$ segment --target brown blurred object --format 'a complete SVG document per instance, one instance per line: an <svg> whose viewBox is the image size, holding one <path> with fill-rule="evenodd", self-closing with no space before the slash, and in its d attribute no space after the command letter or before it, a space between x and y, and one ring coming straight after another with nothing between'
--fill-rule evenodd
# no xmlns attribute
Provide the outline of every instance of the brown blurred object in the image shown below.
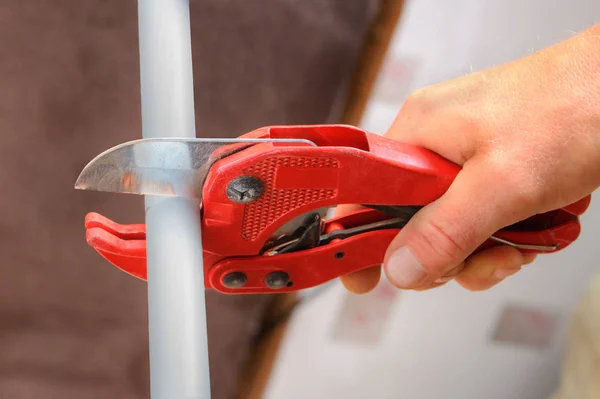
<svg viewBox="0 0 600 399"><path fill-rule="evenodd" d="M2 198L1 250L3 255L0 297L0 398L107 398L136 399L149 397L146 285L110 266L85 244L83 222L86 212L97 211L123 223L143 222L143 201L138 197L75 191L72 185L83 166L98 153L118 143L141 137L136 0L52 0L18 1L0 0L0 126L4 132L0 146ZM242 0L191 0L197 131L199 137L234 137L266 124L325 123L339 122L346 110L352 82L366 36L383 0L263 0L258 4ZM281 296L229 296L207 291L211 372L213 399L235 398L241 373L252 353L255 340L271 304Z"/></svg>
<svg viewBox="0 0 600 399"><path fill-rule="evenodd" d="M359 125L383 63L397 25L400 19L404 4L404 0L381 0L376 14L367 31L351 82L347 90L347 95L340 122L352 125ZM279 295L268 309L263 324L263 333L257 341L256 349L247 362L237 399L261 399L265 391L274 366L276 361L278 351L283 341L288 323L288 319L298 302L295 294Z"/></svg>
<svg viewBox="0 0 600 399"><path fill-rule="evenodd" d="M381 0L375 20L371 23L361 55L358 60L357 66L347 98L347 103L342 118L343 123L351 125L359 125L375 86L377 78L384 62L390 44L401 16L404 5L404 0Z"/></svg>

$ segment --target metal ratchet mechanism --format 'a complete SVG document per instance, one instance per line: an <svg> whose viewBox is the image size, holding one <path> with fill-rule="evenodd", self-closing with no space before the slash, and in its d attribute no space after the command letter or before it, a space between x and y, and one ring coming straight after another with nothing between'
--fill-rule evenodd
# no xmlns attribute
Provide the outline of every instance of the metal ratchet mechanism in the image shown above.
<svg viewBox="0 0 600 399"><path fill-rule="evenodd" d="M346 125L275 126L258 129L237 139L173 139L141 140L120 145L101 154L85 167L75 186L81 189L133 194L179 196L200 200L205 288L231 294L245 294L294 291L316 286L341 276L381 264L388 246L406 224L420 209L444 195L461 168L427 149L404 144ZM590 196L574 204L529 218L495 232L476 252L498 245L508 245L528 253L551 253L568 247L580 234L579 216L588 208ZM120 225L96 213L86 216L87 243L112 264L141 279L146 279L145 225ZM342 204L363 204L357 210L330 218L325 217L326 211Z"/></svg>
<svg viewBox="0 0 600 399"><path fill-rule="evenodd" d="M324 233L324 224L320 214L316 213L309 214L305 219L304 223L300 226L291 234L281 236L275 240L268 242L265 247L262 253L268 256L272 256L280 254L304 250L328 244L335 239L344 239L364 233L372 231L388 229L401 229L408 223L410 219L421 207L397 207L395 213L404 213L403 217L392 217L391 219L369 223L364 225L334 231L330 233ZM508 240L492 236L491 235L490 239L499 243L523 250L531 250L543 252L557 250L558 244L546 245L522 244L512 242Z"/></svg>

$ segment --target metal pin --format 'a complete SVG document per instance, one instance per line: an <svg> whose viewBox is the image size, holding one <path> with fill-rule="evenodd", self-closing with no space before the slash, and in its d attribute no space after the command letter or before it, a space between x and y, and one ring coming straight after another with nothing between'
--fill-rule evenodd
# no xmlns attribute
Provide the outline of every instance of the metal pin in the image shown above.
<svg viewBox="0 0 600 399"><path fill-rule="evenodd" d="M265 283L269 288L274 289L280 289L286 287L290 282L290 277L286 272L277 271L269 274L265 279Z"/></svg>
<svg viewBox="0 0 600 399"><path fill-rule="evenodd" d="M223 280L223 285L227 287L232 289L241 288L247 283L247 277L244 273L240 272L232 272L225 276Z"/></svg>
<svg viewBox="0 0 600 399"><path fill-rule="evenodd" d="M556 244L550 245L542 245L524 244L520 244L509 241L495 236L491 236L490 239L499 243L503 244L508 245L517 249L528 250L541 251L545 252L546 251L553 251L560 247Z"/></svg>

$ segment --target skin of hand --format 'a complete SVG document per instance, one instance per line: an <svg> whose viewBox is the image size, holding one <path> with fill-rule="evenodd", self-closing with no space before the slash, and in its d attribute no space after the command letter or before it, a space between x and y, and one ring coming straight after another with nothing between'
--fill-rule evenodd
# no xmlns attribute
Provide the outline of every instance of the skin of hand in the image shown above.
<svg viewBox="0 0 600 399"><path fill-rule="evenodd" d="M462 166L462 170L444 195L418 212L390 244L384 259L384 271L390 282L399 288L409 290L424 290L437 287L453 279L468 290L487 290L535 259L507 246L497 246L472 255L473 251L496 231L536 214L560 208L582 199L600 186L600 24L572 38L522 59L466 76L417 90L408 98L385 136L414 145L427 148ZM381 267L373 267L340 278L347 289L356 293L366 293L376 286L381 276ZM337 211L342 214L352 209L346 206Z"/></svg>

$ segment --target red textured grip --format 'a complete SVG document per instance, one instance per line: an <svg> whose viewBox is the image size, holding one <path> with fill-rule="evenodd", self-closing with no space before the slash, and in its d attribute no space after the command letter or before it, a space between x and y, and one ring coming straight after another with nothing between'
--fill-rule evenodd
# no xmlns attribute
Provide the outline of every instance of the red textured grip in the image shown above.
<svg viewBox="0 0 600 399"><path fill-rule="evenodd" d="M303 206L309 205L316 202L334 198L337 190L333 188L282 188L276 187L277 175L284 169L291 169L295 171L313 169L317 172L325 168L338 168L339 164L335 159L315 157L272 157L261 161L243 170L245 175L257 177L264 183L264 192L259 199L245 206L244 211L241 235L244 240L254 240L276 220L285 214Z"/></svg>

